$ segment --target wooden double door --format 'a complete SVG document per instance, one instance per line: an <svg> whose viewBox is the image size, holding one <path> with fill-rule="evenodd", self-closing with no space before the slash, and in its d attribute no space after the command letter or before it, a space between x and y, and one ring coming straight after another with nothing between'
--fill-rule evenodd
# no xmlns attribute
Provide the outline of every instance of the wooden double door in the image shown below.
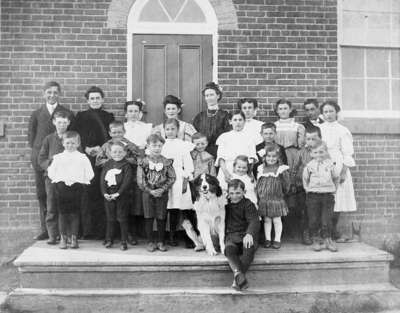
<svg viewBox="0 0 400 313"><path fill-rule="evenodd" d="M203 99L201 91L206 82L212 81L212 35L149 35L133 34L132 99L141 98L146 102L144 120L156 125L162 122L164 118L162 101L166 95L171 94L180 97L185 105L184 106L180 118L190 122L194 116L203 109Z"/></svg>

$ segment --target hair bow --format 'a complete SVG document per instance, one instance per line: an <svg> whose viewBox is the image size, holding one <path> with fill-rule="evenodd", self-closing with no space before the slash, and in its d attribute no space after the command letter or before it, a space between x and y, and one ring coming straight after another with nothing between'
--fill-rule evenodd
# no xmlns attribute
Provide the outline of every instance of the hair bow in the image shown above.
<svg viewBox="0 0 400 313"><path fill-rule="evenodd" d="M141 98L137 98L136 101L139 102L140 102L144 105L146 105L145 100L144 102Z"/></svg>
<svg viewBox="0 0 400 313"><path fill-rule="evenodd" d="M261 157L263 157L266 153L265 149L262 149L258 151L257 154Z"/></svg>
<svg viewBox="0 0 400 313"><path fill-rule="evenodd" d="M162 170L163 168L163 163L159 162L160 163L155 163L151 161L149 161L149 169L152 170L156 170L158 172Z"/></svg>

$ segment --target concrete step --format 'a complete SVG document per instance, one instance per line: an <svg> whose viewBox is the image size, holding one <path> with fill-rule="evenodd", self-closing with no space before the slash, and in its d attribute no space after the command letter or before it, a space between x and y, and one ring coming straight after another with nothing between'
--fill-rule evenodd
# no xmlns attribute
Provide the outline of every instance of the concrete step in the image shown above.
<svg viewBox="0 0 400 313"><path fill-rule="evenodd" d="M24 288L54 288L89 289L100 287L106 289L141 288L222 288L232 285L232 276L224 256L209 257L205 252L197 253L193 251L175 247L164 253L148 253L143 246L133 247L126 251L120 251L117 246L113 249L105 249L99 242L83 241L79 250L61 250L56 247L47 245L43 242L38 242L23 252L14 262L20 273L20 285ZM312 285L318 288L329 285L364 285L389 283L389 263L392 259L392 255L362 243L339 244L339 252L333 253L328 251L314 252L302 245L287 243L279 250L259 249L247 276L252 287L257 289L274 288L299 288Z"/></svg>
<svg viewBox="0 0 400 313"><path fill-rule="evenodd" d="M19 312L30 312L53 313L57 312L72 313L140 312L145 313L149 312L178 313L182 312L211 313L223 312L236 313L250 312L291 313L327 312L332 313L357 313L389 311L393 312L400 312L400 291L389 284L370 284L367 289L365 285L348 285L326 286L322 288L318 286L304 286L300 289L287 287L282 288L270 287L260 290L252 288L244 292L236 292L229 288L204 288L182 289L171 288L165 289L158 288L154 289L32 289L25 288L18 289L9 295L3 308L6 313Z"/></svg>

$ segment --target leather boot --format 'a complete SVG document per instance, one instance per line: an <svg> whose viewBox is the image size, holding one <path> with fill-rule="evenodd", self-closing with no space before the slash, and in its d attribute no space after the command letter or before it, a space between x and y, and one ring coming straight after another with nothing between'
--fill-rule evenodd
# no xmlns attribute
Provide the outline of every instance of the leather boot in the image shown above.
<svg viewBox="0 0 400 313"><path fill-rule="evenodd" d="M60 249L67 249L67 236L65 235L61 235L59 246Z"/></svg>
<svg viewBox="0 0 400 313"><path fill-rule="evenodd" d="M70 248L75 249L79 248L77 237L76 235L72 235L71 238L71 243Z"/></svg>

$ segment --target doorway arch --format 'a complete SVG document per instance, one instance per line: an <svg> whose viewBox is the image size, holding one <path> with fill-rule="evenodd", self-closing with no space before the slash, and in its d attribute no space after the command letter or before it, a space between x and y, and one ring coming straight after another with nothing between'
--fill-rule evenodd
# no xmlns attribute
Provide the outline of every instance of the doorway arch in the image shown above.
<svg viewBox="0 0 400 313"><path fill-rule="evenodd" d="M200 83L204 84L204 77L208 76L207 80L217 81L217 66L218 56L217 52L218 38L218 21L214 9L208 0L136 0L129 12L127 22L127 94L128 100L150 93L144 91L146 80L138 78L138 72L143 73L141 77L145 76L146 65L155 64L142 59L146 57L146 47L159 48L151 50L161 67L167 64L176 64L176 60L171 62L172 54L170 50L178 48L178 63L183 54L179 54L183 51L190 51L186 49L179 50L179 47L199 47L198 55L203 58L201 62L210 62L211 73L207 76L204 72L210 70L201 64L199 72L203 78L199 78ZM153 117L156 121L160 121L160 112L152 112ZM182 89L178 86L173 93L182 97ZM160 75L167 75L164 80L168 80L168 69L160 71ZM210 43L207 51L201 45L209 39ZM165 87L166 93L171 93L171 88ZM185 109L184 112L194 110L190 105L189 110ZM186 102L192 99L182 99ZM211 53L208 60L206 56ZM153 51L161 51L154 54ZM186 115L186 119L191 117ZM181 60L187 63L189 61Z"/></svg>

